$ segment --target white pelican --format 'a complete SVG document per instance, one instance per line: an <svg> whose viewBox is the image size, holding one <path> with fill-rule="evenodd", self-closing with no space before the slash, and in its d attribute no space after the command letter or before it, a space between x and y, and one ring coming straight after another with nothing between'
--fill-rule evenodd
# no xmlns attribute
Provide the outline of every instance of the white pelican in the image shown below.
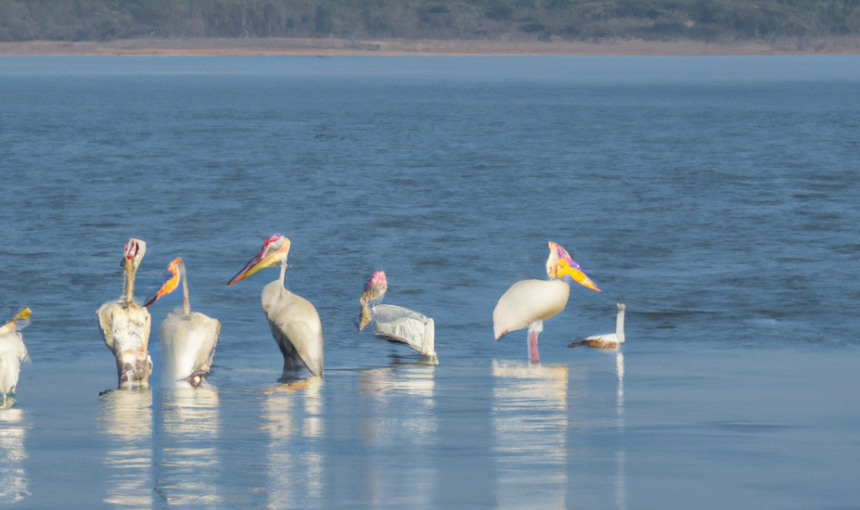
<svg viewBox="0 0 860 510"><path fill-rule="evenodd" d="M377 271L371 276L360 299L361 311L359 330L363 329L369 322L373 321L375 333L382 338L391 342L404 344L425 356L435 358L434 320L426 316L399 306L377 304L369 309L369 303L381 300L387 289L386 274L382 271Z"/></svg>
<svg viewBox="0 0 860 510"><path fill-rule="evenodd" d="M19 330L29 325L31 313L30 308L26 308L0 328L0 409L6 409L15 403L14 397L22 363L29 360L28 352L23 342L23 337Z"/></svg>
<svg viewBox="0 0 860 510"><path fill-rule="evenodd" d="M143 306L148 307L155 303L159 298L172 292L182 283L183 293L183 308L170 312L159 328L159 341L162 357L162 384L166 387L184 387L188 385L196 387L204 383L210 370L221 325L219 321L198 312L191 312L190 308L186 273L184 264L181 258L176 258L167 266L172 276L151 300Z"/></svg>
<svg viewBox="0 0 860 510"><path fill-rule="evenodd" d="M625 342L624 327L624 323L625 305L621 303L617 303L616 333L588 337L571 342L568 346L573 347L584 346L596 348L617 350L621 343Z"/></svg>
<svg viewBox="0 0 860 510"><path fill-rule="evenodd" d="M265 241L260 252L253 258L228 282L228 286L254 274L261 269L272 267L280 262L280 275L279 279L266 285L262 293L262 306L268 320L273 336L281 351L284 358L284 374L305 366L316 375L323 375L323 336L320 318L314 306L307 300L288 291L284 286L284 279L291 240L280 234L274 234Z"/></svg>
<svg viewBox="0 0 860 510"><path fill-rule="evenodd" d="M528 327L529 353L531 363L539 363L539 357L537 345L538 335L542 330L544 320L550 318L564 309L568 300L570 289L567 282L574 281L595 291L601 292L596 286L584 273L564 248L553 242L549 242L550 253L546 263L546 267L550 280L538 280L532 279L520 281L511 286L500 299L493 312L494 332L496 340L507 333Z"/></svg>
<svg viewBox="0 0 860 510"><path fill-rule="evenodd" d="M119 382L119 387L128 387L137 386L148 387L148 380L152 367L152 362L147 350L151 324L151 318L149 312L134 301L134 286L136 272L145 253L146 243L132 237L125 246L124 258L121 263L124 270L124 295L119 300L105 303L96 311L106 345L116 357Z"/></svg>

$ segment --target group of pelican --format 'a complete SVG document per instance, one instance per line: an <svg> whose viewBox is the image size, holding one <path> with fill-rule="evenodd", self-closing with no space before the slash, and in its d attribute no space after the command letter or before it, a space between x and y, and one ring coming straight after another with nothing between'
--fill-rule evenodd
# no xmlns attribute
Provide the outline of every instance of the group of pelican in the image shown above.
<svg viewBox="0 0 860 510"><path fill-rule="evenodd" d="M123 294L118 300L105 303L96 311L105 344L115 356L119 388L146 387L153 366L148 350L151 318L148 308L161 298L183 286L183 306L169 313L160 326L158 335L162 356L162 385L170 387L194 387L205 385L211 367L221 325L219 321L190 309L186 271L181 257L171 261L167 268L171 275L152 299L142 306L134 301L135 277L146 250L146 242L133 238L125 245L121 265L123 269ZM281 234L274 234L265 240L261 249L226 285L232 285L266 268L280 266L280 278L265 286L262 293L262 306L274 338L283 356L283 373L285 378L305 368L317 376L322 376L324 362L322 325L316 309L309 301L287 290L284 284L290 240ZM497 340L511 331L527 328L530 363L539 363L537 341L545 320L561 312L566 306L570 291L569 282L576 282L596 292L601 291L586 275L565 249L549 241L550 253L545 266L550 280L529 279L514 283L500 298L493 313L494 333ZM408 346L436 363L434 319L398 306L378 304L388 289L385 272L377 271L371 275L359 300L361 307L359 331L373 322L375 333L382 339ZM20 330L29 324L30 312L28 307L0 328L0 408L6 406L10 396L13 403L21 362L29 360ZM619 303L616 333L574 341L569 346L586 346L604 349L617 349L623 341L624 305Z"/></svg>
<svg viewBox="0 0 860 510"><path fill-rule="evenodd" d="M162 286L155 296L142 306L136 303L133 294L135 275L146 248L146 242L133 238L126 244L122 263L124 278L124 294L119 300L106 303L96 311L105 343L116 358L119 387L147 386L152 364L147 348L151 324L148 308L162 297L183 286L183 306L168 314L159 328L159 340L162 356L162 385L170 387L195 387L207 384L206 378L210 371L221 325L218 320L190 310L188 286L185 266L181 258L174 259L168 266L171 276ZM309 301L288 291L283 285L290 242L284 235L276 234L266 239L259 253L248 262L227 284L231 285L264 269L280 264L280 278L265 287L262 294L262 305L275 339L283 355L285 373L306 367L315 375L323 375L323 339L321 323L317 311Z"/></svg>

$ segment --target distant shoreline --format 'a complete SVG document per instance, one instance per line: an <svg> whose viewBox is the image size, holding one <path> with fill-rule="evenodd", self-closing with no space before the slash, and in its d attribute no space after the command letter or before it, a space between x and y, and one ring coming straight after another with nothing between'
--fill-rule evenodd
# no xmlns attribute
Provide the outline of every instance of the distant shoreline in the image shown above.
<svg viewBox="0 0 860 510"><path fill-rule="evenodd" d="M530 40L515 41L439 40L402 40L394 39L372 40L275 38L161 39L150 38L117 40L105 42L35 41L13 42L0 42L0 56L64 55L69 56L143 56L204 55L215 56L248 55L394 56L503 55L639 56L772 55L850 54L860 54L860 36L797 41L789 40L772 44L753 42L718 44L699 41L650 41L631 39L620 39L597 42L554 40L546 42Z"/></svg>

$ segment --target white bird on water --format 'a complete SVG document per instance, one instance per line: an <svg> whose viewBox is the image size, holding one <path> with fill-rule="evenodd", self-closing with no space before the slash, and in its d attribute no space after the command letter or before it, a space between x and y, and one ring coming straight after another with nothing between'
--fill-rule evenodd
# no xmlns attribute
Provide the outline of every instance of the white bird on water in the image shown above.
<svg viewBox="0 0 860 510"><path fill-rule="evenodd" d="M116 360L120 388L137 386L148 387L148 379L153 365L147 348L151 325L151 318L149 312L134 301L134 286L136 272L145 253L146 243L132 237L125 246L124 256L121 262L124 275L124 295L118 300L105 303L96 311L105 343L114 355Z"/></svg>
<svg viewBox="0 0 860 510"><path fill-rule="evenodd" d="M162 358L162 385L166 387L197 387L205 383L205 379L210 371L221 326L220 322L201 313L190 311L188 288L185 266L181 258L176 258L167 266L172 276L151 300L143 306L148 307L155 303L158 299L174 291L182 282L183 294L183 307L170 312L159 327L159 340Z"/></svg>
<svg viewBox="0 0 860 510"><path fill-rule="evenodd" d="M323 375L323 336L320 318L314 306L307 300L290 292L285 288L284 283L290 240L281 234L274 234L265 241L260 252L253 258L228 282L228 286L252 275L261 269L272 267L279 263L281 271L279 279L266 285L262 293L262 306L268 320L274 338L279 347L284 358L284 376L305 366L315 375Z"/></svg>
<svg viewBox="0 0 860 510"><path fill-rule="evenodd" d="M625 340L624 329L624 325L625 305L621 303L617 303L616 333L612 334L607 334L588 337L571 342L568 346L573 347L585 346L595 348L617 350Z"/></svg>
<svg viewBox="0 0 860 510"><path fill-rule="evenodd" d="M540 280L532 279L520 281L511 286L500 299L493 312L494 332L496 340L507 333L528 327L528 339L530 363L539 363L538 342L538 334L542 331L543 321L564 310L568 300L570 289L568 282L576 282L595 291L600 292L596 285L587 277L578 264L574 262L566 250L554 242L548 242L550 253L546 263L546 271L551 280Z"/></svg>
<svg viewBox="0 0 860 510"><path fill-rule="evenodd" d="M0 328L0 409L6 409L14 405L16 388L19 378L21 363L29 361L28 353L23 341L23 337L20 331L30 323L31 310L27 307Z"/></svg>
<svg viewBox="0 0 860 510"><path fill-rule="evenodd" d="M400 306L377 304L371 308L369 303L380 301L387 290L386 274L382 271L377 271L370 277L360 298L361 312L359 330L363 329L369 322L373 321L375 333L380 337L393 343L398 343L406 345L423 355L432 358L436 358L435 347L435 328L433 319Z"/></svg>

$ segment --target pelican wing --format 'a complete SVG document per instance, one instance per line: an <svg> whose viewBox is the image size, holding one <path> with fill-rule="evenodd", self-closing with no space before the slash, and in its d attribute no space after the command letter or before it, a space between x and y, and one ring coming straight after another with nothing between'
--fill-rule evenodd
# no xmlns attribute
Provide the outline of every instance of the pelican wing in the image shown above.
<svg viewBox="0 0 860 510"><path fill-rule="evenodd" d="M169 382L187 378L197 371L209 372L217 343L221 325L219 321L196 311L185 316L183 309L179 308L169 314L162 323L159 330L159 342L161 346L163 367L162 372L162 382Z"/></svg>
<svg viewBox="0 0 860 510"><path fill-rule="evenodd" d="M390 341L405 344L425 356L435 357L435 329L433 319L405 308L392 305L376 305L372 310L374 329L377 335Z"/></svg>
<svg viewBox="0 0 860 510"><path fill-rule="evenodd" d="M128 350L138 350L146 353L151 326L151 317L148 311L144 308L137 306L126 307L123 300L105 303L96 311L105 342L109 349L116 354Z"/></svg>
<svg viewBox="0 0 860 510"><path fill-rule="evenodd" d="M284 356L286 369L296 366L300 361L316 375L321 375L323 370L323 336L321 322L317 311L309 301L286 290L279 280L265 286L262 296L262 304L273 334Z"/></svg>
<svg viewBox="0 0 860 510"><path fill-rule="evenodd" d="M532 279L517 282L508 289L499 300L493 314L495 339L498 339L506 333L528 327L532 322L545 320L557 314L565 308L570 290L569 284L560 280L538 280Z"/></svg>
<svg viewBox="0 0 860 510"><path fill-rule="evenodd" d="M152 366L151 359L147 351L151 325L151 316L147 310L135 304L126 307L123 300L104 304L96 311L105 343L116 358L118 373L121 375L130 371L134 373L134 379L146 385Z"/></svg>
<svg viewBox="0 0 860 510"><path fill-rule="evenodd" d="M23 335L19 332L13 330L4 334L0 335L0 356L10 356L16 358L22 362L29 361L28 353L26 347L23 342Z"/></svg>
<svg viewBox="0 0 860 510"><path fill-rule="evenodd" d="M19 376L21 363L29 360L27 350L23 342L23 338L21 333L13 330L0 335L0 395L6 395L14 392Z"/></svg>
<svg viewBox="0 0 860 510"><path fill-rule="evenodd" d="M617 350L619 347L619 340L616 334L608 334L604 335L599 335L577 340L567 345L570 347L582 347L580 346L609 350Z"/></svg>

